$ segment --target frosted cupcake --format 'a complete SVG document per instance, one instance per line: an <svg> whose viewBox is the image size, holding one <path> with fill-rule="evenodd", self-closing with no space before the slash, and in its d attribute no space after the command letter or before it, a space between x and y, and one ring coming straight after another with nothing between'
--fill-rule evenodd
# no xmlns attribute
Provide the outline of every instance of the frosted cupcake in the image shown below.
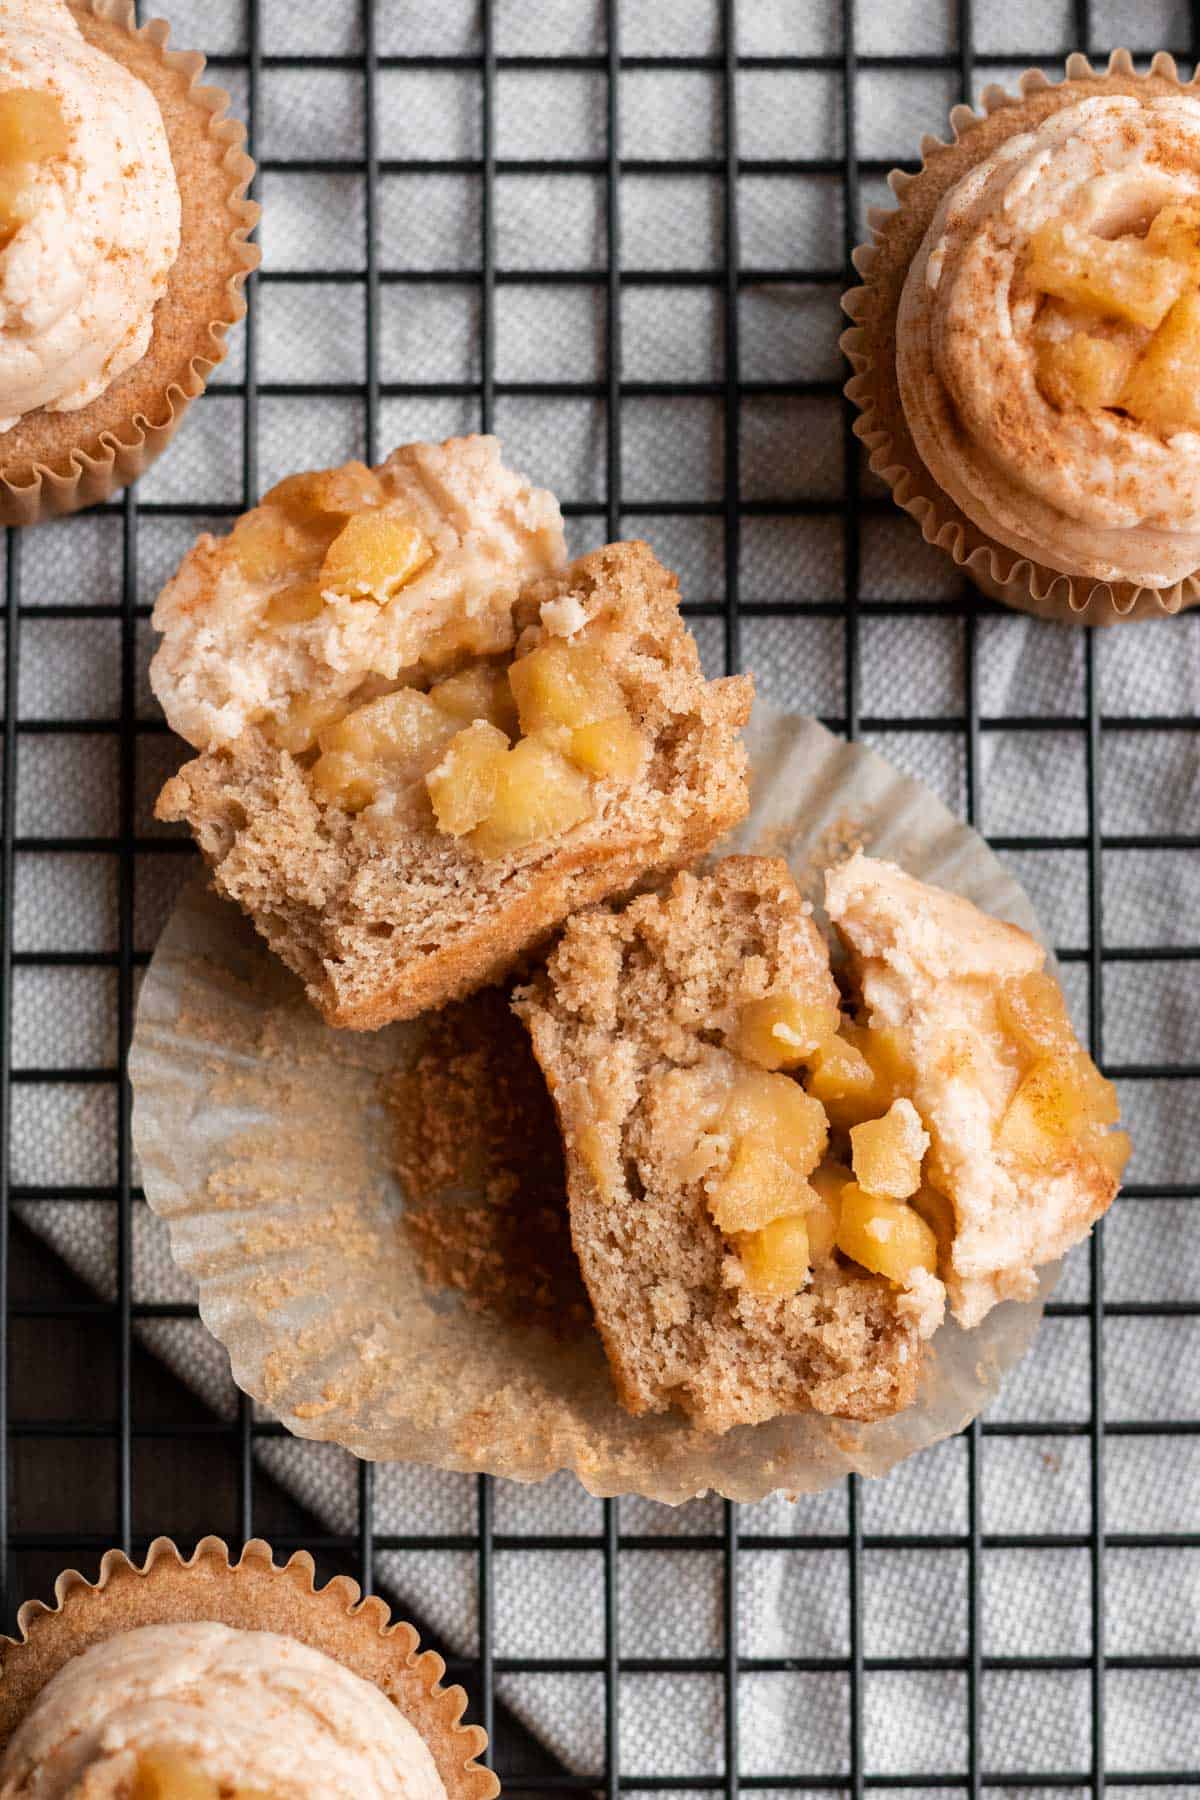
<svg viewBox="0 0 1200 1800"><path fill-rule="evenodd" d="M47 1800L86 1795L92 1800L370 1800L493 1800L496 1779L474 1760L486 1741L481 1729L458 1724L465 1698L461 1689L441 1689L442 1661L429 1651L418 1656L416 1635L408 1625L387 1626L387 1609L375 1598L356 1605L359 1589L343 1577L315 1591L312 1559L302 1552L277 1569L267 1545L254 1540L232 1567L223 1543L209 1537L186 1563L167 1539L156 1540L142 1569L110 1551L94 1588L72 1573L58 1578L56 1608L23 1607L20 1642L0 1641L0 1800L36 1793Z"/></svg>
<svg viewBox="0 0 1200 1800"><path fill-rule="evenodd" d="M158 21L136 30L128 0L0 0L0 523L25 524L94 503L134 478L159 454L224 350L224 333L244 312L243 283L258 254L245 240L258 212L244 197L253 166L243 152L244 129L226 118L227 95L197 85L203 57L166 51L167 27Z"/></svg>
<svg viewBox="0 0 1200 1800"><path fill-rule="evenodd" d="M1022 78L1019 97L988 88L982 117L961 106L953 112L954 143L925 140L921 172L891 177L900 208L871 216L874 241L855 255L865 284L845 297L854 326L842 340L856 373L847 390L863 411L856 428L898 501L984 591L1026 610L1091 623L1176 612L1200 597L1200 89L1180 84L1170 57L1156 56L1149 75L1136 75L1126 52L1116 52L1103 76L1074 55L1061 85L1034 71Z"/></svg>

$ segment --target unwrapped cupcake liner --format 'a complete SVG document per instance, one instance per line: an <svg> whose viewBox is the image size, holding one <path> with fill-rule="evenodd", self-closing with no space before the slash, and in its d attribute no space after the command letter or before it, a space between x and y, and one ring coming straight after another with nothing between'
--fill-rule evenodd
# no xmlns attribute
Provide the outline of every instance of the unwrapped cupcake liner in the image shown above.
<svg viewBox="0 0 1200 1800"><path fill-rule="evenodd" d="M361 1597L356 1582L342 1575L317 1588L312 1556L302 1551L277 1565L270 1546L261 1539L249 1540L235 1562L223 1540L207 1535L187 1558L168 1537L154 1539L141 1565L116 1548L105 1552L94 1584L72 1569L57 1577L54 1604L27 1601L17 1614L18 1637L0 1639L0 1749L6 1744L42 1690L64 1664L93 1645L129 1630L162 1623L214 1621L239 1629L274 1631L321 1651L380 1689L418 1730L430 1750L449 1800L493 1800L500 1787L494 1775L477 1761L488 1741L482 1727L460 1723L468 1700L461 1686L442 1687L445 1664L434 1651L420 1651L418 1634L410 1624L390 1621L389 1609L379 1597Z"/></svg>
<svg viewBox="0 0 1200 1800"><path fill-rule="evenodd" d="M180 251L156 310L148 358L178 322L182 330L204 272L205 255L224 226L222 264L228 271L217 308L199 335L201 347L175 368L149 410L122 408L121 384L143 367L145 358L79 414L31 413L0 440L0 526L30 525L100 503L141 475L166 448L192 401L203 392L210 373L226 354L225 333L245 316L245 280L261 259L257 246L247 241L259 218L259 205L245 198L256 168L245 149L245 127L228 115L230 96L223 88L201 85L204 55L168 49L169 27L162 19L137 26L133 0L74 0L73 11L82 30L103 48L113 32L125 32L135 46L126 65L149 86L162 107L173 162L180 152L171 126L175 111L203 116L202 149L221 192L224 220L212 217L201 181L195 194L180 180L184 205ZM83 443L47 454L27 422L53 419L65 431L78 419Z"/></svg>
<svg viewBox="0 0 1200 1800"><path fill-rule="evenodd" d="M1025 557L984 533L939 486L921 460L906 423L895 367L896 318L906 274L945 193L971 167L1013 133L1086 94L1089 82L1114 93L1197 91L1196 81L1181 83L1174 58L1162 51L1153 56L1148 75L1138 75L1128 50L1117 49L1101 72L1080 52L1067 58L1064 80L1057 83L1035 68L1021 75L1015 96L994 83L984 89L979 113L962 103L950 111L951 140L926 135L920 144L921 168L914 174L894 169L887 179L898 207L867 209L871 241L855 250L852 261L865 284L844 294L842 307L853 322L840 344L855 372L844 390L860 411L853 428L869 449L869 467L887 483L898 506L915 517L926 541L945 551L982 592L1013 607L1047 619L1094 625L1172 615L1200 602L1200 576L1191 575L1163 590L1070 576ZM986 150L979 151L978 131L986 132Z"/></svg>
<svg viewBox="0 0 1200 1800"><path fill-rule="evenodd" d="M383 1082L414 1063L428 1028L428 1017L363 1035L327 1028L242 915L198 878L184 890L144 978L130 1063L134 1138L148 1204L167 1221L174 1260L198 1285L201 1317L229 1353L236 1383L302 1437L334 1442L367 1459L407 1461L536 1481L569 1468L591 1492L679 1503L708 1490L749 1502L775 1490L817 1492L853 1471L880 1476L906 1456L959 1430L986 1405L1032 1339L1057 1268L1045 1271L1035 1300L1000 1305L971 1333L948 1320L927 1347L915 1403L891 1419L865 1424L800 1413L713 1435L676 1413L635 1418L619 1406L598 1335L589 1327L571 1337L471 1308L457 1291L427 1288L412 1235L400 1224L406 1198L394 1170L396 1119L383 1101ZM759 705L747 734L753 773L750 817L719 850L784 855L814 903L820 899L822 870L858 843L1036 933L1038 922L1026 897L982 840L926 790L862 746L842 744L817 723Z"/></svg>

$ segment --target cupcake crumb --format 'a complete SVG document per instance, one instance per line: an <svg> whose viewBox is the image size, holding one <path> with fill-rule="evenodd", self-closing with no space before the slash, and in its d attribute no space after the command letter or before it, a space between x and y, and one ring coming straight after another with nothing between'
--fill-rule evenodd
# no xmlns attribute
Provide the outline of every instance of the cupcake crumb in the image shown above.
<svg viewBox="0 0 1200 1800"><path fill-rule="evenodd" d="M511 1012L505 992L493 988L442 1009L432 1022L423 1049L411 1068L383 1077L382 1096L394 1119L392 1163L407 1197L402 1223L417 1253L424 1281L431 1287L459 1291L468 1310L539 1327L560 1336L574 1336L591 1327L591 1311L571 1243L561 1147L552 1105L523 1029Z"/></svg>

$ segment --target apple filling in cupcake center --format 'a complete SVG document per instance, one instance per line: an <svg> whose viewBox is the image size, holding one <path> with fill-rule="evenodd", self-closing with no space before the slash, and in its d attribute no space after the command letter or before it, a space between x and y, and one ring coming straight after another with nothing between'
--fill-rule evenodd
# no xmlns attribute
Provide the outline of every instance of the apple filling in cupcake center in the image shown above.
<svg viewBox="0 0 1200 1800"><path fill-rule="evenodd" d="M742 1007L724 1046L734 1059L693 1116L701 1128L679 1161L681 1178L702 1181L709 1213L736 1256L747 1291L769 1298L787 1297L805 1287L812 1267L840 1257L903 1288L947 1270L956 1225L952 1173L944 1168L913 1098L916 1076L908 1036L785 993L751 1001ZM1089 1155L1118 1178L1130 1150L1126 1134L1108 1129L1119 1117L1115 1091L1076 1044L1060 991L1049 976L1034 973L1008 979L991 996L982 980L977 984L1010 1074L1011 1092L993 1128L993 1151L1019 1175L1048 1177L1067 1160ZM971 1076L972 1043L949 1037L940 1053L948 1072Z"/></svg>
<svg viewBox="0 0 1200 1800"><path fill-rule="evenodd" d="M1035 323L1035 373L1039 389L1055 408L1121 412L1165 435L1200 428L1200 239L1200 199L1162 205L1144 230L1106 238L1065 220L1050 220L1033 234L1024 273L1028 285L1041 299Z"/></svg>
<svg viewBox="0 0 1200 1800"><path fill-rule="evenodd" d="M10 89L0 93L0 248L6 246L36 211L36 177L41 167L65 153L69 142L69 131L58 100L47 91L32 89Z"/></svg>
<svg viewBox="0 0 1200 1800"><path fill-rule="evenodd" d="M318 798L354 814L378 806L408 824L427 823L489 861L560 836L593 814L598 782L631 783L645 764L647 741L631 717L620 682L600 652L598 627L585 627L568 640L554 637L516 656L480 656L478 631L469 617L433 633L421 666L393 682L369 675L346 695L298 694L282 710L257 718L259 730L298 760ZM291 477L234 526L229 549L248 582L269 584L261 625L268 633L317 620L327 605L348 601L372 607L390 605L436 558L434 547L415 525L391 507L373 471L353 463L338 469Z"/></svg>

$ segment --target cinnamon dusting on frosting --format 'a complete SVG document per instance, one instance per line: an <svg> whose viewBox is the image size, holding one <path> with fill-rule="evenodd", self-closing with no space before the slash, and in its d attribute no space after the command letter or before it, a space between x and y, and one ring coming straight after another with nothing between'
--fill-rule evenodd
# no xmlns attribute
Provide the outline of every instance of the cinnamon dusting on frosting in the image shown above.
<svg viewBox="0 0 1200 1800"><path fill-rule="evenodd" d="M66 152L37 166L30 183L27 216L0 252L0 434L36 408L65 413L83 408L147 353L155 307L164 292L180 243L181 199L158 103L143 82L83 38L64 0L0 0L0 88L49 93L62 112L67 134Z"/></svg>
<svg viewBox="0 0 1200 1800"><path fill-rule="evenodd" d="M1184 92L1150 97L1107 93L1067 105L1002 143L946 193L907 275L898 317L897 370L905 415L921 458L939 485L981 529L1018 552L1066 573L1155 587L1166 587L1200 566L1200 442L1183 393L1193 365L1192 295L1195 278L1178 235L1170 243L1172 215L1187 219L1200 202L1200 99Z"/></svg>

